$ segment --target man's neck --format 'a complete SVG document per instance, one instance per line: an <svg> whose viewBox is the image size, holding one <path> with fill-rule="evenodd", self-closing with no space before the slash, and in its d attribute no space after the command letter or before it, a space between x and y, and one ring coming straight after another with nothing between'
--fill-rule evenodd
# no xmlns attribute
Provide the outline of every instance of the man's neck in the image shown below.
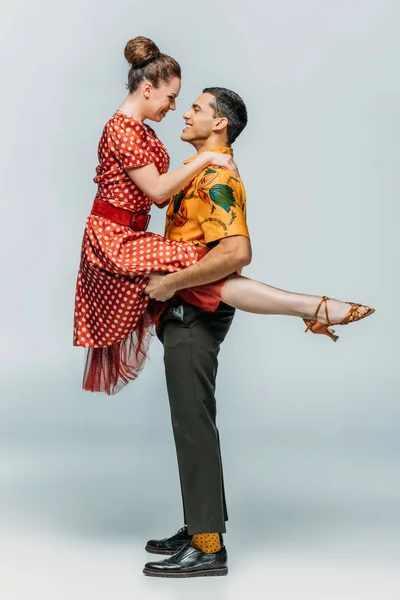
<svg viewBox="0 0 400 600"><path fill-rule="evenodd" d="M204 141L193 143L193 145L197 151L198 154L207 151L211 150L212 148L219 147L230 147L226 140L222 141L223 140L209 139Z"/></svg>

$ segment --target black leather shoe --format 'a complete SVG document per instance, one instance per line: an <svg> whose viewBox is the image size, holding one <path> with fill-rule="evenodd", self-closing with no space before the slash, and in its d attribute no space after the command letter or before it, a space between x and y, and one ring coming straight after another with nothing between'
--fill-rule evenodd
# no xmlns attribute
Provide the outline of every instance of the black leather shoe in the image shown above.
<svg viewBox="0 0 400 600"><path fill-rule="evenodd" d="M167 554L171 555L176 553L182 546L188 544L192 540L192 536L188 534L187 527L183 526L177 533L170 537L157 540L149 540L144 548L151 553L162 554Z"/></svg>
<svg viewBox="0 0 400 600"><path fill-rule="evenodd" d="M218 552L210 554L204 553L188 544L179 550L172 556L161 561L147 563L143 569L143 573L148 576L159 577L173 577L177 578L182 577L219 576L227 575L228 571L227 564L227 552L224 546Z"/></svg>

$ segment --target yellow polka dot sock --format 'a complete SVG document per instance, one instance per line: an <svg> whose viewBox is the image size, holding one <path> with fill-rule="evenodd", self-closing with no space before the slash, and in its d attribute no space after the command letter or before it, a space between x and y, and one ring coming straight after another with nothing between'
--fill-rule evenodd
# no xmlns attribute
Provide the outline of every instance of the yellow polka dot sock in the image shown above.
<svg viewBox="0 0 400 600"><path fill-rule="evenodd" d="M194 534L191 542L192 546L196 548L204 553L213 553L217 552L221 550L221 546L220 537L219 533L203 533L199 534Z"/></svg>

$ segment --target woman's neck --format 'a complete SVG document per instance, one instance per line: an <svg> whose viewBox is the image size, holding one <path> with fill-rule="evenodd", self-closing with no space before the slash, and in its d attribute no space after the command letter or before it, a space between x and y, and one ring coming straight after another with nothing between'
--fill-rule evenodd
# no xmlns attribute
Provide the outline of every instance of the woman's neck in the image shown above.
<svg viewBox="0 0 400 600"><path fill-rule="evenodd" d="M145 119L141 105L140 100L135 98L134 96L128 95L126 99L122 103L119 108L120 111L131 116L136 120L142 123Z"/></svg>

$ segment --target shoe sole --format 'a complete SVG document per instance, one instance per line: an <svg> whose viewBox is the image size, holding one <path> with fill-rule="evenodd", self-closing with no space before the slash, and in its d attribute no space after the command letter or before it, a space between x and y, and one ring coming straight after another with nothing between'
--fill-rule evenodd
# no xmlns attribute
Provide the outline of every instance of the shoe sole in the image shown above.
<svg viewBox="0 0 400 600"><path fill-rule="evenodd" d="M154 554L159 554L172 555L176 553L177 551L181 549L181 546L173 550L171 550L161 549L149 546L146 546L145 549L148 552Z"/></svg>
<svg viewBox="0 0 400 600"><path fill-rule="evenodd" d="M155 571L147 569L143 569L143 573L147 576L157 577L172 578L183 578L196 577L219 576L226 576L228 573L228 569L229 568L225 567L220 569L214 569L202 570L190 572L181 572L183 573L175 572L165 572Z"/></svg>

